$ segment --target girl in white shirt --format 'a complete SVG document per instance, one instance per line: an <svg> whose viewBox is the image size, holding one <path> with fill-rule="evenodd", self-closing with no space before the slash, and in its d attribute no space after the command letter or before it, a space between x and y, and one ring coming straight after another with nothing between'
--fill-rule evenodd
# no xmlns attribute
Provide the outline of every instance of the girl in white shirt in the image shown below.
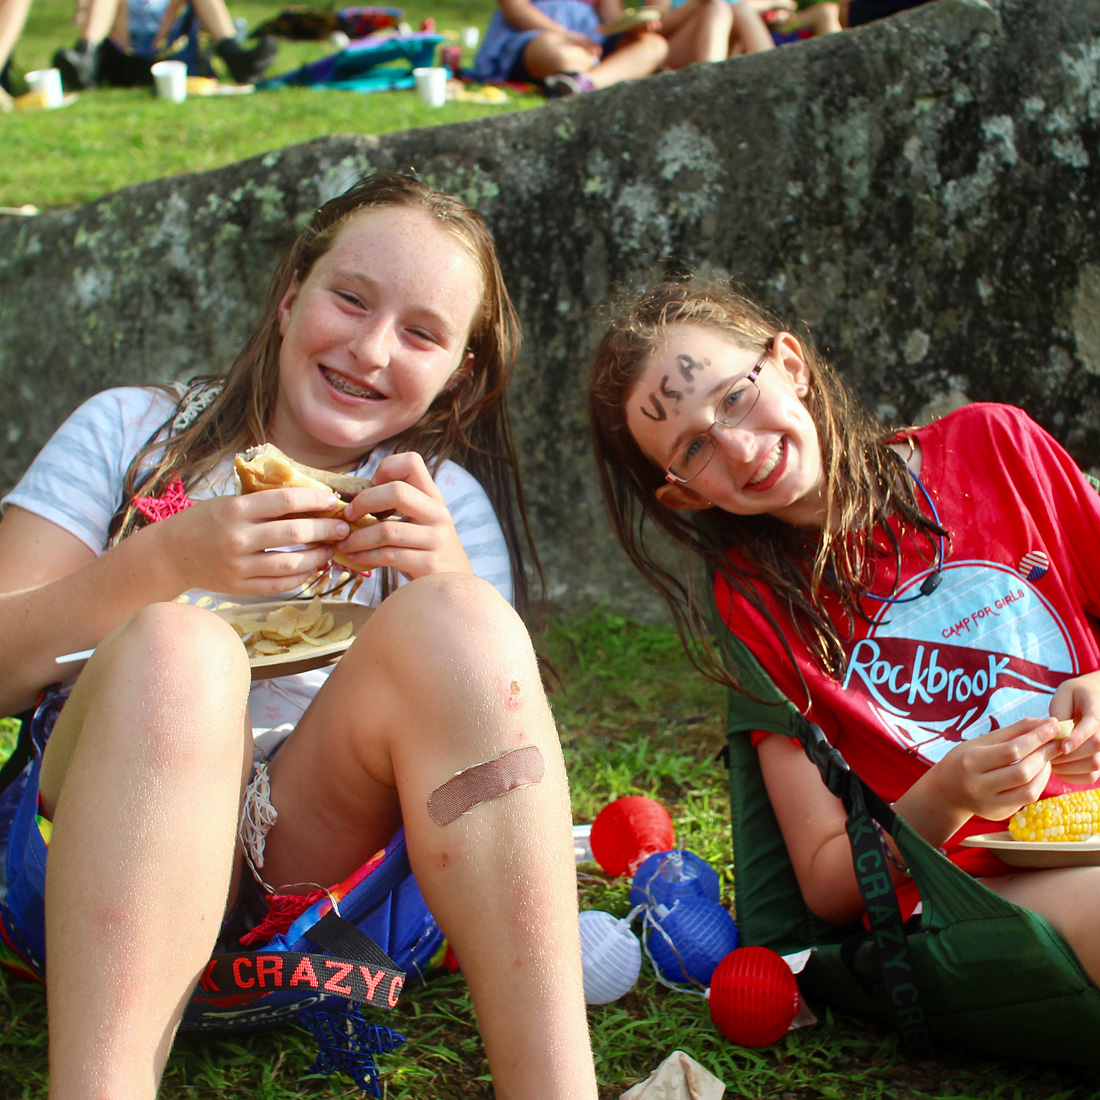
<svg viewBox="0 0 1100 1100"><path fill-rule="evenodd" d="M255 725L287 734L270 760L270 802L278 815L262 846L264 885L283 893L344 880L404 825L412 867L428 904L462 960L499 1097L596 1097L583 1002L568 795L560 749L526 630L505 596L526 596L520 550L526 531L504 396L517 342L513 317L487 228L471 209L404 176L374 176L322 207L296 240L274 277L259 324L221 385L194 387L178 400L158 390L108 392L78 411L11 495L0 526L0 641L3 713L17 713L57 678L56 656L95 646L62 711L40 762L37 812L52 824L45 894L44 954L48 954L51 1096L124 1099L153 1096L184 1006L246 877L237 817L254 762L248 657L233 629L195 603L274 598L329 584L335 552L369 577L355 597L381 603L330 675L286 687L282 707L267 699ZM333 494L303 487L234 495L228 468L234 454L266 440L308 466L339 472L369 470L373 483L332 519ZM542 778L482 801L442 825L428 799L456 773L520 748L542 759ZM393 515L365 529L350 524L369 512ZM190 504L173 511L148 500L181 500L181 487ZM141 510L174 513L149 523Z"/></svg>

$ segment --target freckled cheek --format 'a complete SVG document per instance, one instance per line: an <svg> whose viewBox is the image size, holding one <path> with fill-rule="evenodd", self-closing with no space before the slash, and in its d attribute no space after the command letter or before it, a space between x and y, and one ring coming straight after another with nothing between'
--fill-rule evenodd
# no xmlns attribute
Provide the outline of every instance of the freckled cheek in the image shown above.
<svg viewBox="0 0 1100 1100"><path fill-rule="evenodd" d="M397 395L416 406L422 414L427 410L443 390L453 372L444 367L436 369L415 369L407 367L392 374L392 378L397 390Z"/></svg>
<svg viewBox="0 0 1100 1100"><path fill-rule="evenodd" d="M308 340L311 346L320 347L339 344L343 344L353 341L359 331L356 326L338 317L329 316L318 320L311 328L308 335Z"/></svg>
<svg viewBox="0 0 1100 1100"><path fill-rule="evenodd" d="M312 299L304 304L304 309L296 315L295 322L285 336L302 347L309 348L330 342L349 339L357 327L355 321L330 304L322 300Z"/></svg>
<svg viewBox="0 0 1100 1100"><path fill-rule="evenodd" d="M332 343L331 339L321 332L318 325L293 327L284 337L281 353L281 363L282 367L299 365L320 347Z"/></svg>

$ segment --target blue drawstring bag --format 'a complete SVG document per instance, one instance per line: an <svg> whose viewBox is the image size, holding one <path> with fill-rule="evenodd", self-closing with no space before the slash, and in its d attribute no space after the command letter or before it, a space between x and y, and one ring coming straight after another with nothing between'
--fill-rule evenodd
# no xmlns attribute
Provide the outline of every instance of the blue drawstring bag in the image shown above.
<svg viewBox="0 0 1100 1100"><path fill-rule="evenodd" d="M214 955L207 964L183 1016L180 1030L219 1033L261 1030L296 1024L311 1032L319 1047L312 1073L344 1073L376 1097L382 1094L374 1055L392 1051L404 1043L404 1036L368 1018L371 1009L393 1010L408 977L421 978L443 954L444 941L412 875L402 828L381 851L298 915L286 930L247 950L228 949ZM27 777L37 765L66 696L48 693L22 719L18 744L0 772L0 847L6 874L0 886L0 964L19 977L42 982L45 972L41 947L23 939L8 903L26 913L33 906L41 907L49 838L26 813L18 820L32 823L17 834L10 829L15 812L26 791ZM8 871L19 889L7 897ZM32 918L24 927L44 926Z"/></svg>

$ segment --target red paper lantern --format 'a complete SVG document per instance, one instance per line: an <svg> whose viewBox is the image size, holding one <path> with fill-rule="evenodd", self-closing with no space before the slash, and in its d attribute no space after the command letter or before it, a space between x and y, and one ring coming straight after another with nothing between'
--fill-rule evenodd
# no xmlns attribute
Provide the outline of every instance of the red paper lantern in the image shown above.
<svg viewBox="0 0 1100 1100"><path fill-rule="evenodd" d="M756 1047L768 1045L777 1041L786 1033L797 1012L799 995L796 979L788 965L776 952L761 946L749 946L732 951L719 964L712 977L708 998L711 1018L725 1037L743 1046Z"/></svg>
<svg viewBox="0 0 1100 1100"><path fill-rule="evenodd" d="M590 840L593 857L608 874L615 876L633 874L644 859L652 854L672 849L675 843L674 828L667 810L655 800L641 796L628 796L615 800L600 811L592 825Z"/></svg>

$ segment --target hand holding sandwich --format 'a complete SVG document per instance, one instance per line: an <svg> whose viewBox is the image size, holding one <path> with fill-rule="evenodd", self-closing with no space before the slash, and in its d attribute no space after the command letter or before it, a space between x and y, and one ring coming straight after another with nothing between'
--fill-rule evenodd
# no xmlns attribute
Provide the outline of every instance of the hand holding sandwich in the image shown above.
<svg viewBox="0 0 1100 1100"><path fill-rule="evenodd" d="M340 565L363 572L391 566L410 579L434 573L473 571L442 495L418 452L402 452L383 459L371 481L304 466L267 443L238 456L236 468L241 499L263 498L289 492L332 493L322 511L324 518L341 520L340 534L331 538L327 556L318 569L332 560ZM315 541L315 535L298 541Z"/></svg>
<svg viewBox="0 0 1100 1100"><path fill-rule="evenodd" d="M163 538L164 553L148 556L179 576L171 588L179 593L195 587L218 592L259 595L281 593L305 584L318 570L326 568L334 555L334 545L347 537L351 526L343 519L330 515L339 500L330 489L288 487L241 496L225 496L195 502L193 506L141 532L144 537Z"/></svg>
<svg viewBox="0 0 1100 1100"><path fill-rule="evenodd" d="M389 456L381 462L373 477L373 486L358 493L347 506L344 517L352 526L350 533L335 544L337 553L359 571L391 566L410 579L436 573L473 571L441 492L432 478L420 453L404 452ZM365 527L355 526L368 514L383 516L390 511L397 514Z"/></svg>

